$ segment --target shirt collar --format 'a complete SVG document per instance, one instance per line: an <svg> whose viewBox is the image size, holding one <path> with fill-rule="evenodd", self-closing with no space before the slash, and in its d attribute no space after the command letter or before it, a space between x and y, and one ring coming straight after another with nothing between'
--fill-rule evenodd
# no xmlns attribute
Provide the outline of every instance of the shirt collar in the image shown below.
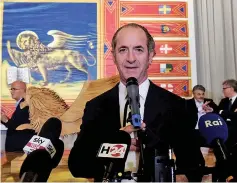
<svg viewBox="0 0 237 183"><path fill-rule="evenodd" d="M233 104L233 103L237 97L237 93L236 95L228 99L233 99L231 100L232 104Z"/></svg>
<svg viewBox="0 0 237 183"><path fill-rule="evenodd" d="M15 106L17 107L23 98L21 98L16 102Z"/></svg>
<svg viewBox="0 0 237 183"><path fill-rule="evenodd" d="M145 100L147 95L150 84L149 80L147 78L143 83L139 85L139 94L143 100ZM125 85L120 81L119 86L119 92L120 92L124 95L124 99L126 99L127 94L127 90Z"/></svg>
<svg viewBox="0 0 237 183"><path fill-rule="evenodd" d="M194 98L196 104L203 104L204 102L205 101L200 102Z"/></svg>

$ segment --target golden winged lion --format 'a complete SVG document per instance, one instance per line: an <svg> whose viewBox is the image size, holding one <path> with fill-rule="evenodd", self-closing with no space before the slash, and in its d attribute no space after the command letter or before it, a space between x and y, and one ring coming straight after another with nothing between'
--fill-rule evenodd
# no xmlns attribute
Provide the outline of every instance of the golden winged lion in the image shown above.
<svg viewBox="0 0 237 183"><path fill-rule="evenodd" d="M111 77L85 82L82 89L80 93L76 99L69 108L69 106L66 103L57 93L52 90L45 87L37 88L39 87L29 87L26 92L25 101L20 104L20 108L24 108L25 106L29 106L30 120L30 124L25 124L18 126L17 130L29 129L33 129L37 132L39 132L42 126L49 118L54 117L59 118L62 122L62 129L61 136L69 135L80 132L80 126L82 119L84 109L86 102L99 95L110 89L116 85L119 81L119 76L117 75Z"/></svg>
<svg viewBox="0 0 237 183"><path fill-rule="evenodd" d="M35 32L31 31L24 31L17 35L16 41L17 47L23 51L19 51L11 48L11 44L10 41L7 41L7 49L11 59L17 67L27 67L33 70L36 70L40 72L43 78L42 85L48 85L48 76L47 74L48 70L56 69L63 66L67 69L68 73L64 80L60 81L61 83L68 81L70 77L72 72L71 68L75 68L80 71L84 72L88 74L86 67L89 66L93 66L96 64L96 60L90 50L94 48L93 42L89 41L87 35L76 36L68 34L58 30L51 30L46 33L54 38L53 42L49 43L47 46L40 42L38 36ZM80 48L84 48L88 48L87 52L93 63L89 63L88 59L82 54L78 51L72 50L74 48L78 49Z"/></svg>

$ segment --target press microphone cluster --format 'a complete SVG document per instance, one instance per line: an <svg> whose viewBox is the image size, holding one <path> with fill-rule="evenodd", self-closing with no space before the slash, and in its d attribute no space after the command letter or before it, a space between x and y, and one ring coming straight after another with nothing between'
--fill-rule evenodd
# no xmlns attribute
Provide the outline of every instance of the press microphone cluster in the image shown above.
<svg viewBox="0 0 237 183"><path fill-rule="evenodd" d="M130 135L126 132L122 131L118 131L108 142L103 143L100 147L97 154L97 158L98 158L102 161L106 168L104 174L102 182L110 182L117 181L118 177L117 176L119 172L123 172L124 171L125 163L127 158L131 143L131 139Z"/></svg>
<svg viewBox="0 0 237 183"><path fill-rule="evenodd" d="M63 155L64 150L64 146L63 142L59 138L61 133L62 127L61 121L56 118L49 118L42 127L38 135L33 136L23 149L26 154L28 154L21 167L20 173L20 177L22 182L46 182L53 168L57 167Z"/></svg>

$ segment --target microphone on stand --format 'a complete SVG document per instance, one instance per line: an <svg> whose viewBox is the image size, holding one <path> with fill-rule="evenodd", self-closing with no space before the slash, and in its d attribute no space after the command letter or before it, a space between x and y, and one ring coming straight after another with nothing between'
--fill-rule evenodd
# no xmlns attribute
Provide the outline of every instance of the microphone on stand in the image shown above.
<svg viewBox="0 0 237 183"><path fill-rule="evenodd" d="M172 151L171 147L169 147L168 152L162 153L157 150L155 150L155 177L154 182L176 182L175 168L175 164L173 159L172 158Z"/></svg>
<svg viewBox="0 0 237 183"><path fill-rule="evenodd" d="M171 147L169 147L169 164L170 172L169 170L170 176L169 175L170 179L170 182L176 182L175 166L175 162L173 158L172 159L173 151Z"/></svg>
<svg viewBox="0 0 237 183"><path fill-rule="evenodd" d="M137 135L139 142L140 155L139 168L137 174L138 176L139 174L138 180L142 180L141 181L143 180L141 179L144 173L144 163L145 165L144 158L144 146L143 137L145 136L143 131L139 128L141 128L141 124L140 105L140 99L138 82L136 78L132 77L131 77L126 80L127 95L129 104L131 111L131 122L134 128L138 128Z"/></svg>
<svg viewBox="0 0 237 183"><path fill-rule="evenodd" d="M138 82L136 78L132 77L131 77L126 80L127 95L128 99L130 108L131 108L131 116L132 124L134 127L135 128L139 128L141 127L141 123L140 106L140 100L139 91Z"/></svg>

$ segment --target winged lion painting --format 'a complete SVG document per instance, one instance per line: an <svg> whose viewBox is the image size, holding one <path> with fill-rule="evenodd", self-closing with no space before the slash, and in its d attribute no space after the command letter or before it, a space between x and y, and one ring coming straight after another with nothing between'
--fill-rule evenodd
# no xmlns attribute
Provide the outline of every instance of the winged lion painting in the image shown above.
<svg viewBox="0 0 237 183"><path fill-rule="evenodd" d="M88 41L88 36L86 35L77 36L71 35L61 31L57 30L52 30L48 31L47 35L53 36L54 40L50 43L48 45L44 45L40 40L38 36L35 32L27 30L19 33L16 39L16 44L20 50L14 49L12 47L10 41L7 41L7 50L9 54L11 59L17 67L27 67L33 70L39 71L43 78L41 85L47 85L49 81L48 80L48 70L55 70L60 67L64 66L68 72L65 78L59 82L63 83L68 81L70 77L72 72L72 68L74 68L87 74L88 74L87 66L94 66L96 63L96 59L90 50L94 49L93 41ZM72 48L79 45L87 47L86 51L90 59L83 54L76 50L73 50Z"/></svg>

